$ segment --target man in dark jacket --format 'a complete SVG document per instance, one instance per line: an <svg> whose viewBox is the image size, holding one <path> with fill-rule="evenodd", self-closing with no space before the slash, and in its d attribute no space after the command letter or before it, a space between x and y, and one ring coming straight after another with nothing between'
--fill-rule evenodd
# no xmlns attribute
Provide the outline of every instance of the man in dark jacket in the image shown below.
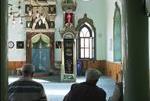
<svg viewBox="0 0 150 101"><path fill-rule="evenodd" d="M32 80L33 73L34 71L33 66L30 64L25 64L22 69L22 77L18 80L12 83L8 86L8 101L47 101L47 100L44 90L43 86L39 83L35 81Z"/></svg>
<svg viewBox="0 0 150 101"><path fill-rule="evenodd" d="M86 72L86 82L84 82L77 84L73 84L71 87L71 89L67 95L65 96L63 101L106 101L106 93L103 89L98 87L97 85L96 87L96 84L101 74L98 70L94 69L88 69Z"/></svg>

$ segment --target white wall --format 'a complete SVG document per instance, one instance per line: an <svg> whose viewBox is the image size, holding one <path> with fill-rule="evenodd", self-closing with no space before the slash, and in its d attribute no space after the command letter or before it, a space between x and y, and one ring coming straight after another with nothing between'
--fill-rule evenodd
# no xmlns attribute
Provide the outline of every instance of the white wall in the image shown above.
<svg viewBox="0 0 150 101"><path fill-rule="evenodd" d="M107 32L106 30L107 36L107 60L109 61L113 61L113 20L115 9L115 2L117 1L118 5L120 9L121 15L122 15L122 8L120 0L112 0L107 0ZM122 20L122 16L121 17Z"/></svg>
<svg viewBox="0 0 150 101"><path fill-rule="evenodd" d="M84 13L87 13L87 16L92 19L93 19L94 25L96 28L96 56L97 60L105 60L106 58L106 45L106 25L107 17L106 0L94 0L88 1L86 2L81 0L77 0L77 8L75 14L75 25L77 25L77 23L78 19L83 17ZM12 41L16 44L16 41L23 41L26 43L25 23L25 19L23 19L23 24L20 24L20 23L19 19L16 19L16 23L14 25L11 17L9 17L8 32L8 41ZM63 14L61 6L61 0L57 0L57 9L56 7L57 12L55 24L56 31L55 34L55 41L60 41L61 39L61 37L59 33L59 30L63 28ZM8 57L9 61L25 61L26 57L26 49L16 49L16 45L15 46L15 47L11 49L8 49ZM55 61L61 61L61 50L59 49L55 49ZM13 8L17 8L18 4L18 0L9 0L9 3L13 4ZM24 5L22 1L22 8L23 6L21 13L22 11L22 16L24 12ZM111 0L110 1L111 3Z"/></svg>
<svg viewBox="0 0 150 101"><path fill-rule="evenodd" d="M104 0L93 0L85 2L86 1L81 0L77 0L77 7L75 13L75 25L77 25L78 19L83 18L84 14L87 13L87 16L92 19L93 19L94 26L96 27L96 48L97 46L96 53L96 59L99 60L105 60L106 58L106 20L107 20L106 18L107 14L106 16L107 11L106 6L106 1ZM63 23L62 24L63 20L63 13L61 9L61 6L60 1L62 0L57 0L57 11L56 22L55 20L56 24L56 29L55 40L61 40L60 34L59 33L59 29L62 29ZM62 58L59 58L60 56L61 51L59 49L55 49L55 60L58 61Z"/></svg>
<svg viewBox="0 0 150 101"><path fill-rule="evenodd" d="M23 24L20 24L20 19L18 18L15 19L15 23L14 24L11 16L9 16L8 23L8 41L13 41L15 45L14 48L10 49L9 47L8 52L8 60L11 61L25 61L26 59L26 53L25 48L23 49L16 49L16 41L24 41L24 45L27 46L25 45L26 41L25 43L26 38L25 27L25 20L23 17ZM13 7L13 11L18 11L17 6L18 8L18 0L8 0L9 5L10 4L13 4L12 9ZM21 15L25 14L24 13L24 7L23 3L21 3L22 7L21 5L22 8ZM9 8L10 10L10 5Z"/></svg>
<svg viewBox="0 0 150 101"><path fill-rule="evenodd" d="M78 19L83 17L84 13L87 13L87 16L92 19L93 19L94 26L96 27L96 49L97 47L96 52L96 59L99 60L105 60L106 58L106 21L107 15L106 0L93 0L86 2L85 2L82 0L76 0L78 1L78 5L76 11L76 25L78 20Z"/></svg>
<svg viewBox="0 0 150 101"><path fill-rule="evenodd" d="M59 31L60 30L63 28L63 12L61 6L61 2L60 1L62 0L57 0L56 8L57 12L56 10L57 13L55 21L55 29L56 27L55 36L55 41L61 41L61 37ZM55 61L61 61L61 49L55 49Z"/></svg>

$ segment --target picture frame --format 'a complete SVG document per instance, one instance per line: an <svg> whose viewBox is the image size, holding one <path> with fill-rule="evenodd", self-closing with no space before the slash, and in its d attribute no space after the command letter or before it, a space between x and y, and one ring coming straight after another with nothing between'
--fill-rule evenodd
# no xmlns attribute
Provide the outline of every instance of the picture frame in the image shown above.
<svg viewBox="0 0 150 101"><path fill-rule="evenodd" d="M32 25L31 21L26 21L26 28L31 28L32 26Z"/></svg>
<svg viewBox="0 0 150 101"><path fill-rule="evenodd" d="M26 4L25 7L25 14L29 14L29 12L32 8L32 5Z"/></svg>
<svg viewBox="0 0 150 101"><path fill-rule="evenodd" d="M23 49L24 47L24 41L16 41L16 48L19 49Z"/></svg>
<svg viewBox="0 0 150 101"><path fill-rule="evenodd" d="M55 28L55 21L50 21L50 28Z"/></svg>
<svg viewBox="0 0 150 101"><path fill-rule="evenodd" d="M61 41L56 41L56 46L54 47L59 48L61 48L61 43L62 45Z"/></svg>
<svg viewBox="0 0 150 101"><path fill-rule="evenodd" d="M49 5L49 12L47 13L52 14L56 14L56 5Z"/></svg>
<svg viewBox="0 0 150 101"><path fill-rule="evenodd" d="M72 24L74 23L74 16L73 12L66 12L64 16L64 23L67 24L67 23Z"/></svg>

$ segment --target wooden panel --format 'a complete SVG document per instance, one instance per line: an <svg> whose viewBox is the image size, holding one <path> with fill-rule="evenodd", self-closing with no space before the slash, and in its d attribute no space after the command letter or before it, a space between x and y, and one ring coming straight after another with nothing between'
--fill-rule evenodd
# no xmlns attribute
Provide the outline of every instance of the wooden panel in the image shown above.
<svg viewBox="0 0 150 101"><path fill-rule="evenodd" d="M83 67L84 69L93 68L98 68L96 69L102 70L100 71L104 73L102 74L105 74L106 62L105 60L79 60L83 62Z"/></svg>
<svg viewBox="0 0 150 101"><path fill-rule="evenodd" d="M121 64L120 63L116 63L110 62L103 60L84 60L84 66L82 66L87 68L85 69L90 68L96 68L102 71L104 75L110 76L111 78L118 82L122 80L121 76L122 78Z"/></svg>
<svg viewBox="0 0 150 101"><path fill-rule="evenodd" d="M96 68L102 70L102 71L104 74L105 75L112 77L112 79L113 79L117 82L121 81L122 78L120 77L122 77L121 64L117 63L110 62L103 60L81 60L83 63L83 67L84 69L91 68ZM22 65L26 62L24 61L10 61L9 60L8 65L9 70L16 70L18 68L22 67Z"/></svg>
<svg viewBox="0 0 150 101"><path fill-rule="evenodd" d="M25 62L26 61L8 61L8 69L11 70L16 70L17 68L21 68L22 66Z"/></svg>
<svg viewBox="0 0 150 101"><path fill-rule="evenodd" d="M122 79L122 75L121 64L119 63L108 62L106 63L107 65L106 69L105 72L106 70L106 75L112 77L112 79L113 79L117 82L121 81Z"/></svg>

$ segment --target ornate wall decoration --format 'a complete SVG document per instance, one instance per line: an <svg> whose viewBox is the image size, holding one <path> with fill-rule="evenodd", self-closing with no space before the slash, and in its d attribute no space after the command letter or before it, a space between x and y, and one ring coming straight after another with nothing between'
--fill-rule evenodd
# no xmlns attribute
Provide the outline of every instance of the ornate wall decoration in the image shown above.
<svg viewBox="0 0 150 101"><path fill-rule="evenodd" d="M76 32L75 26L71 26L65 25L61 31L60 29L60 33L62 37L67 33L68 33L68 32L73 34L74 36L74 38L76 38L77 30Z"/></svg>
<svg viewBox="0 0 150 101"><path fill-rule="evenodd" d="M62 9L65 11L69 9L73 10L74 12L76 10L76 6L77 6L76 0L62 0Z"/></svg>
<svg viewBox="0 0 150 101"><path fill-rule="evenodd" d="M95 33L96 33L96 29L93 23L93 20L87 17L87 14L85 13L83 18L82 18L78 20L78 24L76 28L77 31L79 31L80 27L85 23L91 24L90 25L92 28L94 32Z"/></svg>
<svg viewBox="0 0 150 101"><path fill-rule="evenodd" d="M55 25L56 7L56 0L49 0L51 1L45 0L26 0L25 3L26 22L26 38L27 36L26 47L27 45L26 52L26 59L27 63L33 63L36 67L36 73L44 73L48 74L48 73L52 68L54 64L54 41Z"/></svg>
<svg viewBox="0 0 150 101"><path fill-rule="evenodd" d="M25 2L25 6L26 22L26 26L27 30L41 29L44 30L42 29L50 30L48 29L52 29L56 28L53 26L56 24L53 24L52 26L51 21L55 21L56 11L56 2L57 1L53 0L50 2L49 2L46 0L26 0Z"/></svg>
<svg viewBox="0 0 150 101"><path fill-rule="evenodd" d="M74 39L64 39L64 61L65 69L65 73L66 73L72 74L73 72L73 64L74 66L73 59L73 51L74 47L73 49Z"/></svg>
<svg viewBox="0 0 150 101"><path fill-rule="evenodd" d="M64 19L64 25L62 30L60 30L60 33L63 41L62 44L62 65L61 80L66 81L75 81L76 77L75 71L76 65L76 51L75 53L76 47L76 41L75 43L76 35L76 30L74 24L74 12L76 9L76 0L62 0L62 9L64 12L64 16L63 21Z"/></svg>
<svg viewBox="0 0 150 101"><path fill-rule="evenodd" d="M56 14L56 5L49 5L49 13L52 14Z"/></svg>

